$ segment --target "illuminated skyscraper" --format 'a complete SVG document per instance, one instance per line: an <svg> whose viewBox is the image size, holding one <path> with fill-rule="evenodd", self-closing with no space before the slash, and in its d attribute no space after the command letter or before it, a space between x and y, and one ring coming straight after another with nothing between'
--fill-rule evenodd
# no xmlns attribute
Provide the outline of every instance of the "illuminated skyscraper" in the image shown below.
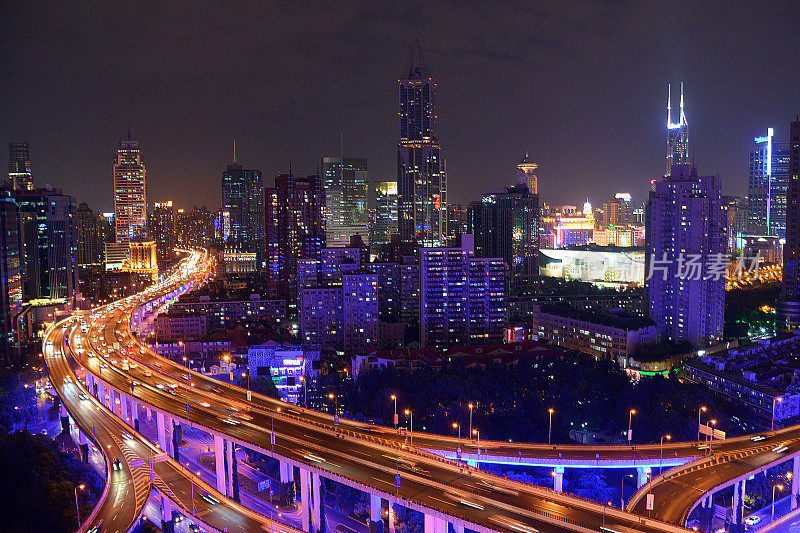
<svg viewBox="0 0 800 533"><path fill-rule="evenodd" d="M325 157L322 161L322 174L323 184L326 196L326 236L327 246L347 246L351 236L358 234L365 240L369 240L367 209L367 187L368 179L367 160L363 158L351 158Z"/></svg>
<svg viewBox="0 0 800 533"><path fill-rule="evenodd" d="M244 170L241 164L232 163L222 175L222 206L225 243L225 249L231 251L256 253L258 266L261 267L265 257L264 240L264 188L261 170Z"/></svg>
<svg viewBox="0 0 800 533"><path fill-rule="evenodd" d="M266 190L266 223L265 227L269 297L273 299L287 299L293 306L297 300L297 262L301 259L316 259L325 242L325 197L320 176L312 174L305 178L291 174L280 174L275 179L275 186Z"/></svg>
<svg viewBox="0 0 800 533"><path fill-rule="evenodd" d="M14 190L33 190L33 185L29 149L29 143L25 141L20 142L13 142L9 144L9 180Z"/></svg>
<svg viewBox="0 0 800 533"><path fill-rule="evenodd" d="M173 259L175 255L174 249L177 244L177 232L175 212L172 201L154 203L153 211L148 224L148 231L151 238L156 242L156 253L158 262L162 262Z"/></svg>
<svg viewBox="0 0 800 533"><path fill-rule="evenodd" d="M679 343L686 340L696 346L711 345L721 341L723 332L725 273L725 238L720 195L719 178L715 176L699 177L693 164L673 166L669 174L655 183L655 191L650 192L648 208L646 283L648 291L650 318L656 323L660 337ZM716 273L709 271L709 265L717 264Z"/></svg>
<svg viewBox="0 0 800 533"><path fill-rule="evenodd" d="M748 192L748 219L747 232L754 235L786 237L786 217L787 191L789 183L789 154L788 143L773 142L774 128L768 128L766 136L755 137L750 154Z"/></svg>
<svg viewBox="0 0 800 533"><path fill-rule="evenodd" d="M398 194L396 181L385 181L377 184L376 189L376 204L375 221L372 230L370 239L372 244L389 244L392 235L398 233Z"/></svg>
<svg viewBox="0 0 800 533"><path fill-rule="evenodd" d="M673 165L683 165L690 164L689 153L688 125L684 112L684 104L683 83L681 82L680 114L678 123L671 122L671 86L668 84L668 106L667 131L666 164L666 171L665 175L669 175Z"/></svg>
<svg viewBox="0 0 800 533"><path fill-rule="evenodd" d="M145 165L141 158L138 142L128 139L120 142L120 146L117 152L114 164L114 199L116 234L117 244L126 243L131 239L146 235L147 208L146 193L146 170Z"/></svg>
<svg viewBox="0 0 800 533"><path fill-rule="evenodd" d="M790 158L788 175L789 179L786 224L786 242L784 246L782 290L776 306L776 326L778 330L795 330L800 329L800 205L797 198L800 194L800 116L790 124L789 145Z"/></svg>
<svg viewBox="0 0 800 533"><path fill-rule="evenodd" d="M398 144L398 161L399 227L403 241L410 242L415 240L422 246L442 246L445 240L447 219L447 182L444 162L440 158L439 142L435 134L436 129L435 98L436 84L432 81L418 41L410 55L407 67L399 80L399 120L400 132Z"/></svg>
<svg viewBox="0 0 800 533"><path fill-rule="evenodd" d="M22 296L21 251L19 213L18 207L8 190L0 189L0 361L7 366L13 362L16 347L15 338L15 319L22 309Z"/></svg>
<svg viewBox="0 0 800 533"><path fill-rule="evenodd" d="M104 221L101 216L90 208L87 203L83 202L78 205L76 213L77 243L77 256L79 265L98 265L102 263L103 259L105 240L105 233L102 227Z"/></svg>

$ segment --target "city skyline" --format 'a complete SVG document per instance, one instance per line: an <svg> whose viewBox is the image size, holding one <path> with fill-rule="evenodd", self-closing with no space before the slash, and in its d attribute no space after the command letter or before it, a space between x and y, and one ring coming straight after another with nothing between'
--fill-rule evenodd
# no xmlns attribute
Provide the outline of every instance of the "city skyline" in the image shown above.
<svg viewBox="0 0 800 533"><path fill-rule="evenodd" d="M139 83L120 83L101 75L86 87L87 80L68 73L62 84L49 83L50 76L66 74L53 56L67 44L77 47L72 63L81 72L87 55L111 40L108 28L92 28L69 12L36 13L33 7L10 13L27 31L26 39L15 39L12 27L9 65L42 63L44 72L22 73L4 97L7 111L2 120L10 141L29 140L34 179L71 191L87 180L99 193L89 203L94 210L110 211L111 191L106 190L108 152L129 126L148 156L149 196L156 201L173 200L186 207L212 197L211 209L217 209L218 169L230 160L230 144L236 139L242 164L265 172L265 187L291 164L301 173L314 173L321 157L340 153L342 139L346 155L368 158L372 183L395 178L396 109L395 76L417 37L440 86L438 92L439 136L446 141L451 202L465 204L507 181L503 170L527 152L539 163L540 193L547 204L573 202L564 191L582 186L595 203L605 200L603 190L629 190L637 204L645 199L648 181L664 173L657 157L663 153L663 105L668 83L685 83L687 113L692 123L692 160L720 177L724 194L746 192L748 152L753 136L772 126L778 139L787 136L786 119L796 113L797 59L775 43L796 41L787 22L798 8L777 9L753 19L751 9L733 6L715 16L729 21L725 35L709 30L709 24L687 24L670 12L654 17L650 9L586 4L578 15L557 7L540 13L500 8L493 11L433 9L430 28L415 21L420 9L383 13L367 8L342 9L325 24L313 24L317 17L332 16L325 8L313 14L310 25L339 44L324 50L304 39L308 31L302 28L272 53L266 44L214 43L188 47L185 33L208 31L214 22L200 15L190 16L187 27L156 50L141 40L162 34L175 13L167 9L148 18L152 25L144 29L129 11L121 13L131 30L125 34L129 47L116 46L97 58L101 67L109 62L136 65L121 79L169 68L174 58L185 56L190 66L209 65L196 73L180 69L153 95ZM452 23L473 28L483 16L497 22L538 23L540 36L534 39L490 33L472 40L448 29ZM233 69L249 72L264 65L276 67L231 91L220 91L218 72ZM55 124L45 132L30 126L24 110L36 106L38 118ZM19 93L32 85L49 85L59 110L33 92ZM285 25L297 16L291 9L273 23L258 15L244 25ZM561 34L588 21L585 37L567 43ZM371 28L362 35L343 41L341 32L363 26ZM66 123L77 116L81 134L65 134ZM174 181L188 179L196 186L175 191ZM75 28L76 35L50 30L53 25ZM705 21L712 13L699 12L693 20ZM614 28L617 38L602 37L607 28ZM577 54L592 52L570 68ZM739 43L736 30L752 37ZM71 162L66 151L83 154ZM576 68L586 69L587 77L576 76ZM757 77L746 66L759 64Z"/></svg>

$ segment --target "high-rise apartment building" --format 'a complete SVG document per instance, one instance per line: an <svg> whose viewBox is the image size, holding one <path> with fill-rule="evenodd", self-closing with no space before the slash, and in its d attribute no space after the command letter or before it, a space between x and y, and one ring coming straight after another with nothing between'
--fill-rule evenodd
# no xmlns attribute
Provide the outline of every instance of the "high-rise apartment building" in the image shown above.
<svg viewBox="0 0 800 533"><path fill-rule="evenodd" d="M649 222L646 234L648 243L647 250L646 281L649 297L649 316L656 324L660 336L677 343L687 341L696 346L710 345L720 341L723 333L724 293L726 274L725 238L720 201L719 178L715 176L699 177L694 165L673 165L669 174L655 183L655 191L649 194Z"/></svg>
<svg viewBox="0 0 800 533"><path fill-rule="evenodd" d="M749 160L748 203L748 219L747 232L752 235L773 236L784 238L786 234L786 216L787 194L789 182L789 161L790 157L788 143L773 142L774 128L768 128L766 136L755 137Z"/></svg>
<svg viewBox="0 0 800 533"><path fill-rule="evenodd" d="M33 190L33 181L31 167L29 145L27 141L9 143L9 159L8 163L9 169L9 180L11 187L15 190Z"/></svg>
<svg viewBox="0 0 800 533"><path fill-rule="evenodd" d="M264 234L264 204L265 200L262 173L258 170L246 170L240 164L232 163L222 175L222 214L223 236L226 250L241 252L256 253L258 265L262 265L265 257Z"/></svg>
<svg viewBox="0 0 800 533"><path fill-rule="evenodd" d="M316 259L325 242L325 195L319 174L302 177L291 174L276 175L274 187L266 189L266 222L265 226L266 248L266 263L268 282L269 297L283 299L296 303L297 299L297 262L301 259Z"/></svg>
<svg viewBox="0 0 800 533"><path fill-rule="evenodd" d="M399 231L404 242L417 241L420 245L436 247L444 245L447 228L447 182L445 165L440 156L440 148L436 132L435 96L436 85L431 78L418 41L410 55L407 66L399 80L399 121L400 131L397 150L399 209Z"/></svg>
<svg viewBox="0 0 800 533"><path fill-rule="evenodd" d="M487 192L480 202L473 202L470 207L469 230L475 237L475 255L484 258L500 257L508 264L513 293L518 294L529 289L538 277L538 257L540 230L539 223L540 219L538 196L528 188L532 183L535 187L535 179L531 180L529 174L518 172L516 185L504 189ZM536 167L527 157L521 164Z"/></svg>
<svg viewBox="0 0 800 533"><path fill-rule="evenodd" d="M462 235L462 247L444 248L420 248L420 342L423 346L443 350L458 344L501 342L505 320L505 266L502 258L474 258L472 235Z"/></svg>
<svg viewBox="0 0 800 533"><path fill-rule="evenodd" d="M146 235L147 210L146 191L146 168L142 160L138 142L128 139L120 142L114 164L114 200L116 233L117 243L126 243L132 239Z"/></svg>
<svg viewBox="0 0 800 533"><path fill-rule="evenodd" d="M460 240L460 235L468 233L469 219L469 207L461 204L451 204L447 205L447 223L446 242L448 246L456 245Z"/></svg>
<svg viewBox="0 0 800 533"><path fill-rule="evenodd" d="M10 195L10 191L0 189L0 235L0 361L7 366L15 360L16 347L15 336L15 319L22 310L23 293L22 288L21 253L19 210L17 204Z"/></svg>
<svg viewBox="0 0 800 533"><path fill-rule="evenodd" d="M77 252L78 264L82 266L87 265L99 265L103 263L104 257L104 249L107 233L105 221L99 213L95 213L84 201L78 205L76 212Z"/></svg>
<svg viewBox="0 0 800 533"><path fill-rule="evenodd" d="M372 272L357 271L342 273L340 282L336 284L326 284L304 287L300 291L300 323L304 343L362 354L366 354L378 347L379 328L378 275Z"/></svg>
<svg viewBox="0 0 800 533"><path fill-rule="evenodd" d="M681 89L679 121L676 123L671 122L671 86L668 86L668 104L666 158L666 171L665 175L668 175L674 165L683 165L690 164L689 153L688 123L685 116L684 109L684 96L683 83L681 83Z"/></svg>
<svg viewBox="0 0 800 533"><path fill-rule="evenodd" d="M204 206L200 207L195 206L190 210L178 209L176 215L176 235L177 245L184 248L197 247L207 248L211 245L215 238L215 227L216 217L215 213L211 212Z"/></svg>
<svg viewBox="0 0 800 533"><path fill-rule="evenodd" d="M779 331L795 330L800 329L800 205L798 201L800 194L800 116L795 121L790 123L789 142L789 179L787 199L786 234L786 242L784 246L782 281L781 293L776 306L776 326Z"/></svg>
<svg viewBox="0 0 800 533"><path fill-rule="evenodd" d="M617 193L614 199L603 204L603 216L602 225L607 228L619 228L627 225L632 222L631 196L627 193Z"/></svg>
<svg viewBox="0 0 800 533"><path fill-rule="evenodd" d="M376 198L375 221L372 228L370 239L371 244L388 244L391 240L391 235L398 234L398 193L396 181L385 181L377 184L375 189L376 193Z"/></svg>
<svg viewBox="0 0 800 533"><path fill-rule="evenodd" d="M48 188L16 192L15 199L19 208L20 230L20 238L22 250L22 283L24 300L41 299L65 299L70 306L75 304L78 296L77 259L76 207L73 198L63 194L59 189Z"/></svg>
<svg viewBox="0 0 800 533"><path fill-rule="evenodd" d="M177 236L176 215L172 200L154 203L153 210L148 222L148 230L149 236L156 242L156 253L157 261L160 263L174 259L176 255L174 250L177 245Z"/></svg>
<svg viewBox="0 0 800 533"><path fill-rule="evenodd" d="M351 236L358 234L365 240L369 239L367 204L368 171L367 160L363 158L324 157L322 161L322 177L326 198L326 236L327 246L346 246Z"/></svg>

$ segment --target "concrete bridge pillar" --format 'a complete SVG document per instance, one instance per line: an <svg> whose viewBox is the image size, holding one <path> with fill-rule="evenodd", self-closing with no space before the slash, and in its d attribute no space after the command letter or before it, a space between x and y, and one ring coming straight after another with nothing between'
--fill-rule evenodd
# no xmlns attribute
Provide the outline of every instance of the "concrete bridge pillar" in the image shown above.
<svg viewBox="0 0 800 533"><path fill-rule="evenodd" d="M227 492L228 496L232 498L234 493L233 490L233 474L234 468L233 464L235 459L234 455L234 451L235 443L229 440L226 443L226 465L225 463L226 471L226 480L228 489Z"/></svg>
<svg viewBox="0 0 800 533"><path fill-rule="evenodd" d="M424 521L424 533L448 533L448 522L444 519L433 516L434 515L425 514Z"/></svg>
<svg viewBox="0 0 800 533"><path fill-rule="evenodd" d="M389 533L395 533L395 526L396 514L395 504L389 500L388 505L388 517ZM463 526L461 531L456 530L456 533L463 533Z"/></svg>
<svg viewBox="0 0 800 533"><path fill-rule="evenodd" d="M554 491L559 493L563 492L563 486L564 466L556 466L553 473L554 481Z"/></svg>
<svg viewBox="0 0 800 533"><path fill-rule="evenodd" d="M314 531L317 532L322 532L323 526L323 517L324 509L323 504L322 485L320 476L316 473L312 473L312 493L313 511L312 515Z"/></svg>
<svg viewBox="0 0 800 533"><path fill-rule="evenodd" d="M219 492L224 495L227 495L226 486L225 457L225 440L220 436L214 435L215 462L216 482L216 487Z"/></svg>
<svg viewBox="0 0 800 533"><path fill-rule="evenodd" d="M157 411L157 427L158 445L162 452L167 452L167 446L165 430L164 424L165 420L164 412Z"/></svg>
<svg viewBox="0 0 800 533"><path fill-rule="evenodd" d="M454 530L455 533L464 533L464 526L461 524L455 524L454 522L453 526Z"/></svg>
<svg viewBox="0 0 800 533"><path fill-rule="evenodd" d="M94 381L93 376L88 370L86 371L85 372L85 381L86 387L91 395L94 395Z"/></svg>
<svg viewBox="0 0 800 533"><path fill-rule="evenodd" d="M148 422L152 421L152 412L150 408L151 407L146 407L146 417Z"/></svg>
<svg viewBox="0 0 800 533"><path fill-rule="evenodd" d="M172 517L172 508L171 504L168 499L162 496L161 499L162 528L162 532L167 533L174 533L174 523Z"/></svg>
<svg viewBox="0 0 800 533"><path fill-rule="evenodd" d="M281 507L288 507L294 500L295 493L294 484L294 467L286 462L280 461L279 466L280 481L279 490L279 503Z"/></svg>
<svg viewBox="0 0 800 533"><path fill-rule="evenodd" d="M310 496L311 488L310 473L307 469L300 468L301 508L301 529L308 533L314 533L311 529L310 512Z"/></svg>
<svg viewBox="0 0 800 533"><path fill-rule="evenodd" d="M742 495L740 493L740 486L741 482L734 483L734 489L732 501L731 512L731 520L733 524L739 524L739 507L740 499L742 499Z"/></svg>
<svg viewBox="0 0 800 533"><path fill-rule="evenodd" d="M136 431L139 431L139 423L138 404L132 397L130 401L132 423Z"/></svg>
<svg viewBox="0 0 800 533"><path fill-rule="evenodd" d="M641 488L643 486L648 482L651 471L651 467L637 467L637 488Z"/></svg>
<svg viewBox="0 0 800 533"><path fill-rule="evenodd" d="M790 506L791 510L797 509L798 503L798 498L800 495L800 456L796 456L793 458L792 479L792 489L791 493Z"/></svg>
<svg viewBox="0 0 800 533"><path fill-rule="evenodd" d="M382 498L378 495L370 494L370 521L369 525L370 529L370 533L383 533L382 510Z"/></svg>
<svg viewBox="0 0 800 533"><path fill-rule="evenodd" d="M97 391L96 396L100 403L104 405L108 405L105 399L105 388L103 382L99 380L97 380Z"/></svg>
<svg viewBox="0 0 800 533"><path fill-rule="evenodd" d="M128 410L128 400L126 395L120 393L121 409L121 417L124 423L131 425L131 421L129 417Z"/></svg>

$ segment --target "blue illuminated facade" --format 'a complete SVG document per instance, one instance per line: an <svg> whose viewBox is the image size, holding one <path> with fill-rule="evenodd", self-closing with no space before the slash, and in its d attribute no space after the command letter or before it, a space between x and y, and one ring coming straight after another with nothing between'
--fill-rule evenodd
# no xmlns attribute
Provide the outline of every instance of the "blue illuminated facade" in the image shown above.
<svg viewBox="0 0 800 533"><path fill-rule="evenodd" d="M787 194L789 182L789 153L788 144L784 142L780 143L773 140L774 132L773 128L768 128L767 135L755 138L749 158L748 205L748 218L747 231L752 235L775 236L784 239L786 234L786 216Z"/></svg>

